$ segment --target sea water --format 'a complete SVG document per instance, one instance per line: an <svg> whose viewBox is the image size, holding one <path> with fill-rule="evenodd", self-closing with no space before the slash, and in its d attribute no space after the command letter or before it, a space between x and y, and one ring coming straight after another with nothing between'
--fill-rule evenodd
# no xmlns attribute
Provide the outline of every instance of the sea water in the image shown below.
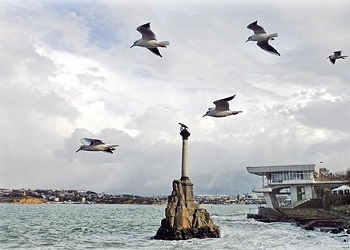
<svg viewBox="0 0 350 250"><path fill-rule="evenodd" d="M164 215L165 206L157 205L108 205L96 204L92 205L74 204L40 204L36 205L22 204L0 204L0 249L144 249L274 249L350 249L350 240L335 234L312 231L308 231L289 223L264 223L245 218L251 209L257 209L255 205L210 205L200 206L207 209L215 223L221 229L221 238L213 239L193 239L181 241L165 241L152 239L159 227Z"/></svg>

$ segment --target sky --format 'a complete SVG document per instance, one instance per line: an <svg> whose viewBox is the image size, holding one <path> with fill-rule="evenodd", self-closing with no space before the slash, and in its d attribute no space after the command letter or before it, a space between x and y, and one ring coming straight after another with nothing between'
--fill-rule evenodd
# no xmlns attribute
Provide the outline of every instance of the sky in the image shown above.
<svg viewBox="0 0 350 250"><path fill-rule="evenodd" d="M246 166L304 164L315 164L338 174L350 168L350 58L339 60L333 66L327 58L333 51L342 50L344 55L350 55L349 31L350 2L346 0L322 1L235 1L227 0L209 1L157 0L141 1L83 0L79 1L37 0L1 0L0 5L0 132L2 143L0 150L0 188L17 188L78 189L115 194L170 195L172 188L172 181L181 177L181 139L179 122L186 124L191 134L188 141L189 173L196 194L227 194L246 193L261 185L260 177L247 173ZM163 57L159 57L142 47L129 47L142 36L135 28L149 22L158 40L171 42L168 47L159 49ZM256 20L269 33L278 32L278 37L270 43L282 56L276 56L262 50L253 42L245 42L253 32L245 27ZM230 104L230 109L244 111L237 115L223 118L201 117L215 101L236 94ZM113 155L100 152L77 152L82 137L97 138L108 144L120 144Z"/></svg>

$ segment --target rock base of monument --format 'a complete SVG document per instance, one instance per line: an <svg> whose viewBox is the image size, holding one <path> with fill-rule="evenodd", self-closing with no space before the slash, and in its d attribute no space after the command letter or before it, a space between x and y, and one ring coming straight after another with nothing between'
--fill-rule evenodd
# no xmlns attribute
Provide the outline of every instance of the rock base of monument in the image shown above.
<svg viewBox="0 0 350 250"><path fill-rule="evenodd" d="M200 208L198 203L193 200L193 185L188 178L185 180L173 180L173 189L172 193L168 198L168 203L165 212L166 217L161 221L161 225L153 239L172 240L185 240L193 238L220 238L220 230L214 223L206 209Z"/></svg>
<svg viewBox="0 0 350 250"><path fill-rule="evenodd" d="M154 236L154 239L167 240L185 240L195 238L218 238L220 237L220 233L218 228L214 229L209 227L194 228L184 229L180 230L180 229L169 228L161 227L157 232L156 236Z"/></svg>

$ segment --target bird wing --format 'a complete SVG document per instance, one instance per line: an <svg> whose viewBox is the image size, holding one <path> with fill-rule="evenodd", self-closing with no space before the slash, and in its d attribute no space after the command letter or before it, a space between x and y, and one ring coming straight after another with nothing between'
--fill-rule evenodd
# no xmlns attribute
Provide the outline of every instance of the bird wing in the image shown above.
<svg viewBox="0 0 350 250"><path fill-rule="evenodd" d="M330 62L334 65L336 60L331 58L329 58Z"/></svg>
<svg viewBox="0 0 350 250"><path fill-rule="evenodd" d="M340 56L341 55L341 51L335 51L334 54L336 56Z"/></svg>
<svg viewBox="0 0 350 250"><path fill-rule="evenodd" d="M232 100L235 96L235 95L222 99L212 102L214 103L216 107L215 109L218 110L227 110L229 109L229 105L228 101Z"/></svg>
<svg viewBox="0 0 350 250"><path fill-rule="evenodd" d="M98 139L93 139L93 143L90 145L95 145L93 146L97 145L106 144L104 143L100 140Z"/></svg>
<svg viewBox="0 0 350 250"><path fill-rule="evenodd" d="M150 23L147 23L142 25L138 27L137 26L137 31L139 31L142 35L142 39L149 40L156 40L156 37L154 33L150 28Z"/></svg>
<svg viewBox="0 0 350 250"><path fill-rule="evenodd" d="M256 43L258 44L257 45L262 49L270 53L280 56L279 52L274 48L270 45L269 45L268 41L260 41Z"/></svg>
<svg viewBox="0 0 350 250"><path fill-rule="evenodd" d="M160 56L161 58L162 56L159 51L158 48L148 48L148 50L149 50L156 55Z"/></svg>
<svg viewBox="0 0 350 250"><path fill-rule="evenodd" d="M81 140L80 138L81 143L87 146L93 146L97 145L104 144L101 140L97 139L86 138L82 138Z"/></svg>
<svg viewBox="0 0 350 250"><path fill-rule="evenodd" d="M254 34L261 34L266 33L264 29L264 28L257 24L257 21L256 21L252 23L247 26L247 28L253 30L254 32Z"/></svg>
<svg viewBox="0 0 350 250"><path fill-rule="evenodd" d="M87 138L81 138L80 140L82 144L83 144L87 146L89 146L93 144L94 140L95 139Z"/></svg>
<svg viewBox="0 0 350 250"><path fill-rule="evenodd" d="M186 128L188 128L185 124L181 123L179 123L180 126Z"/></svg>

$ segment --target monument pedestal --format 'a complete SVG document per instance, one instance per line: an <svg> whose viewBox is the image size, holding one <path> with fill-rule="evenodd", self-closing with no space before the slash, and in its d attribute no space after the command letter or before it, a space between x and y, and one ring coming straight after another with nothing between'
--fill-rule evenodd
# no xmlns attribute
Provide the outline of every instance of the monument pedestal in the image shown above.
<svg viewBox="0 0 350 250"><path fill-rule="evenodd" d="M181 179L173 181L173 189L172 193L168 198L168 203L165 212L165 218L161 221L161 225L153 239L174 240L184 240L194 238L220 238L220 230L214 223L206 209L200 208L198 203L193 200L193 183L188 179L185 180Z"/></svg>
<svg viewBox="0 0 350 250"><path fill-rule="evenodd" d="M161 221L161 225L153 239L174 240L182 240L194 238L220 238L220 230L214 223L210 217L209 213L204 208L199 208L199 204L194 200L193 189L193 183L189 180L188 161L188 139L190 134L186 125L179 123L181 125L180 134L182 137L182 163L181 180L173 180L173 190L170 196L168 196L168 203L165 212L165 218Z"/></svg>

